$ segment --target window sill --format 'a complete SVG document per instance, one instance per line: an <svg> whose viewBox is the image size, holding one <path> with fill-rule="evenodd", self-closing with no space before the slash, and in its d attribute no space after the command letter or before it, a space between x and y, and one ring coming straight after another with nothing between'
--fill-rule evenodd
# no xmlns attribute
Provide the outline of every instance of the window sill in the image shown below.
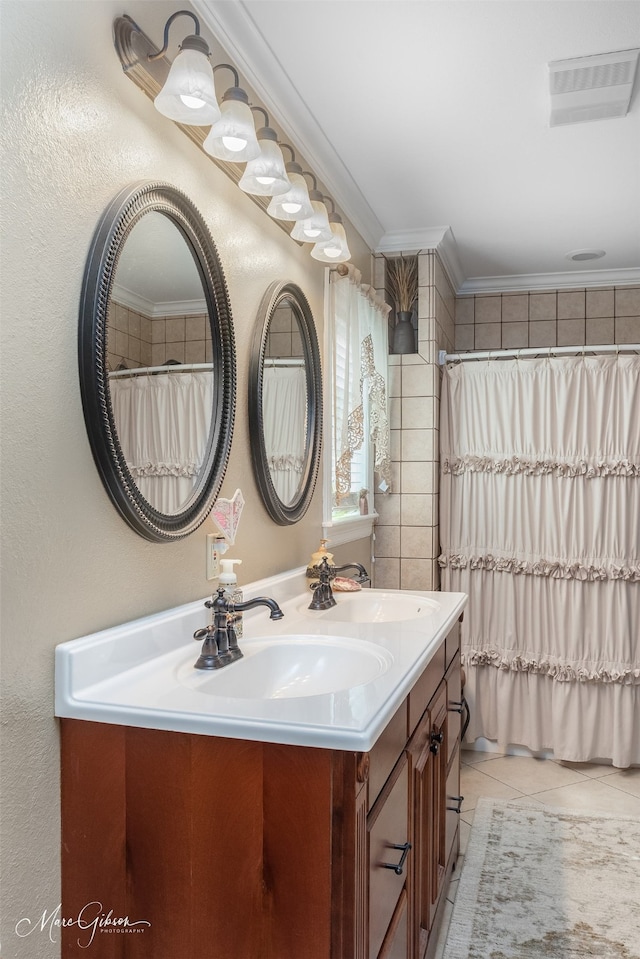
<svg viewBox="0 0 640 959"><path fill-rule="evenodd" d="M375 522L378 517L377 513L373 512L365 515L355 514L338 519L323 522L323 537L329 540L331 546L336 546L366 538L371 536Z"/></svg>

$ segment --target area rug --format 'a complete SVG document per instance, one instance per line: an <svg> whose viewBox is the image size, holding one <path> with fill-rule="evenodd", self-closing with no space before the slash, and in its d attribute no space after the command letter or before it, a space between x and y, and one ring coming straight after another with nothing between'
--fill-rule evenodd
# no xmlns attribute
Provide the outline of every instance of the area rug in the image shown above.
<svg viewBox="0 0 640 959"><path fill-rule="evenodd" d="M562 809L481 799L477 806L442 959L632 959L640 959L640 819L586 814Z"/></svg>

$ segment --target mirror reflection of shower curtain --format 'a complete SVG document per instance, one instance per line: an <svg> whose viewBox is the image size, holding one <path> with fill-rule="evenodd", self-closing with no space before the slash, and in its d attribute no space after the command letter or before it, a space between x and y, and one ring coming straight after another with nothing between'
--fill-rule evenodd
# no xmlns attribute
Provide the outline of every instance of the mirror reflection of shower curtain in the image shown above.
<svg viewBox="0 0 640 959"><path fill-rule="evenodd" d="M305 457L307 411L306 398L306 373L303 365L292 367L265 367L263 381L263 405L264 439L271 479L279 499L287 506L293 502L301 484Z"/></svg>
<svg viewBox="0 0 640 959"><path fill-rule="evenodd" d="M175 514L184 509L193 492L200 473L210 428L213 396L213 379L211 371L161 373L110 379L112 405L122 451L131 473L141 493L153 507L166 514Z"/></svg>

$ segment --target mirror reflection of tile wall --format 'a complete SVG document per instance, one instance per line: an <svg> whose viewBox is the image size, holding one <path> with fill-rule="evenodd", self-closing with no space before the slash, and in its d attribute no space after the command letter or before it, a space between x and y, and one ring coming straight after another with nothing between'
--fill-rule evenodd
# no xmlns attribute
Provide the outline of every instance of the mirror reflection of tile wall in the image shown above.
<svg viewBox="0 0 640 959"><path fill-rule="evenodd" d="M274 312L269 327L265 356L272 358L281 358L290 357L301 358L303 354L302 342L299 325L294 311L285 304L281 304Z"/></svg>
<svg viewBox="0 0 640 959"><path fill-rule="evenodd" d="M130 370L150 366L161 366L170 361L181 363L203 363L212 361L212 347L208 324L208 316L204 313L186 316L148 317L132 309L113 302L109 311L107 342L108 346L107 359L109 370L113 371L124 366Z"/></svg>

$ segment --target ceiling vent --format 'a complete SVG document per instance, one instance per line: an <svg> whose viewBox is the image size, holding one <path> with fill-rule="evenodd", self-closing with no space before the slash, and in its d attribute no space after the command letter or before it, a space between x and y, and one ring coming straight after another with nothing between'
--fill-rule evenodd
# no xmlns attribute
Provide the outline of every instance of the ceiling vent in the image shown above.
<svg viewBox="0 0 640 959"><path fill-rule="evenodd" d="M548 63L551 100L551 110L550 125L552 126L625 116L628 112L640 49L634 49L611 53L554 61Z"/></svg>

